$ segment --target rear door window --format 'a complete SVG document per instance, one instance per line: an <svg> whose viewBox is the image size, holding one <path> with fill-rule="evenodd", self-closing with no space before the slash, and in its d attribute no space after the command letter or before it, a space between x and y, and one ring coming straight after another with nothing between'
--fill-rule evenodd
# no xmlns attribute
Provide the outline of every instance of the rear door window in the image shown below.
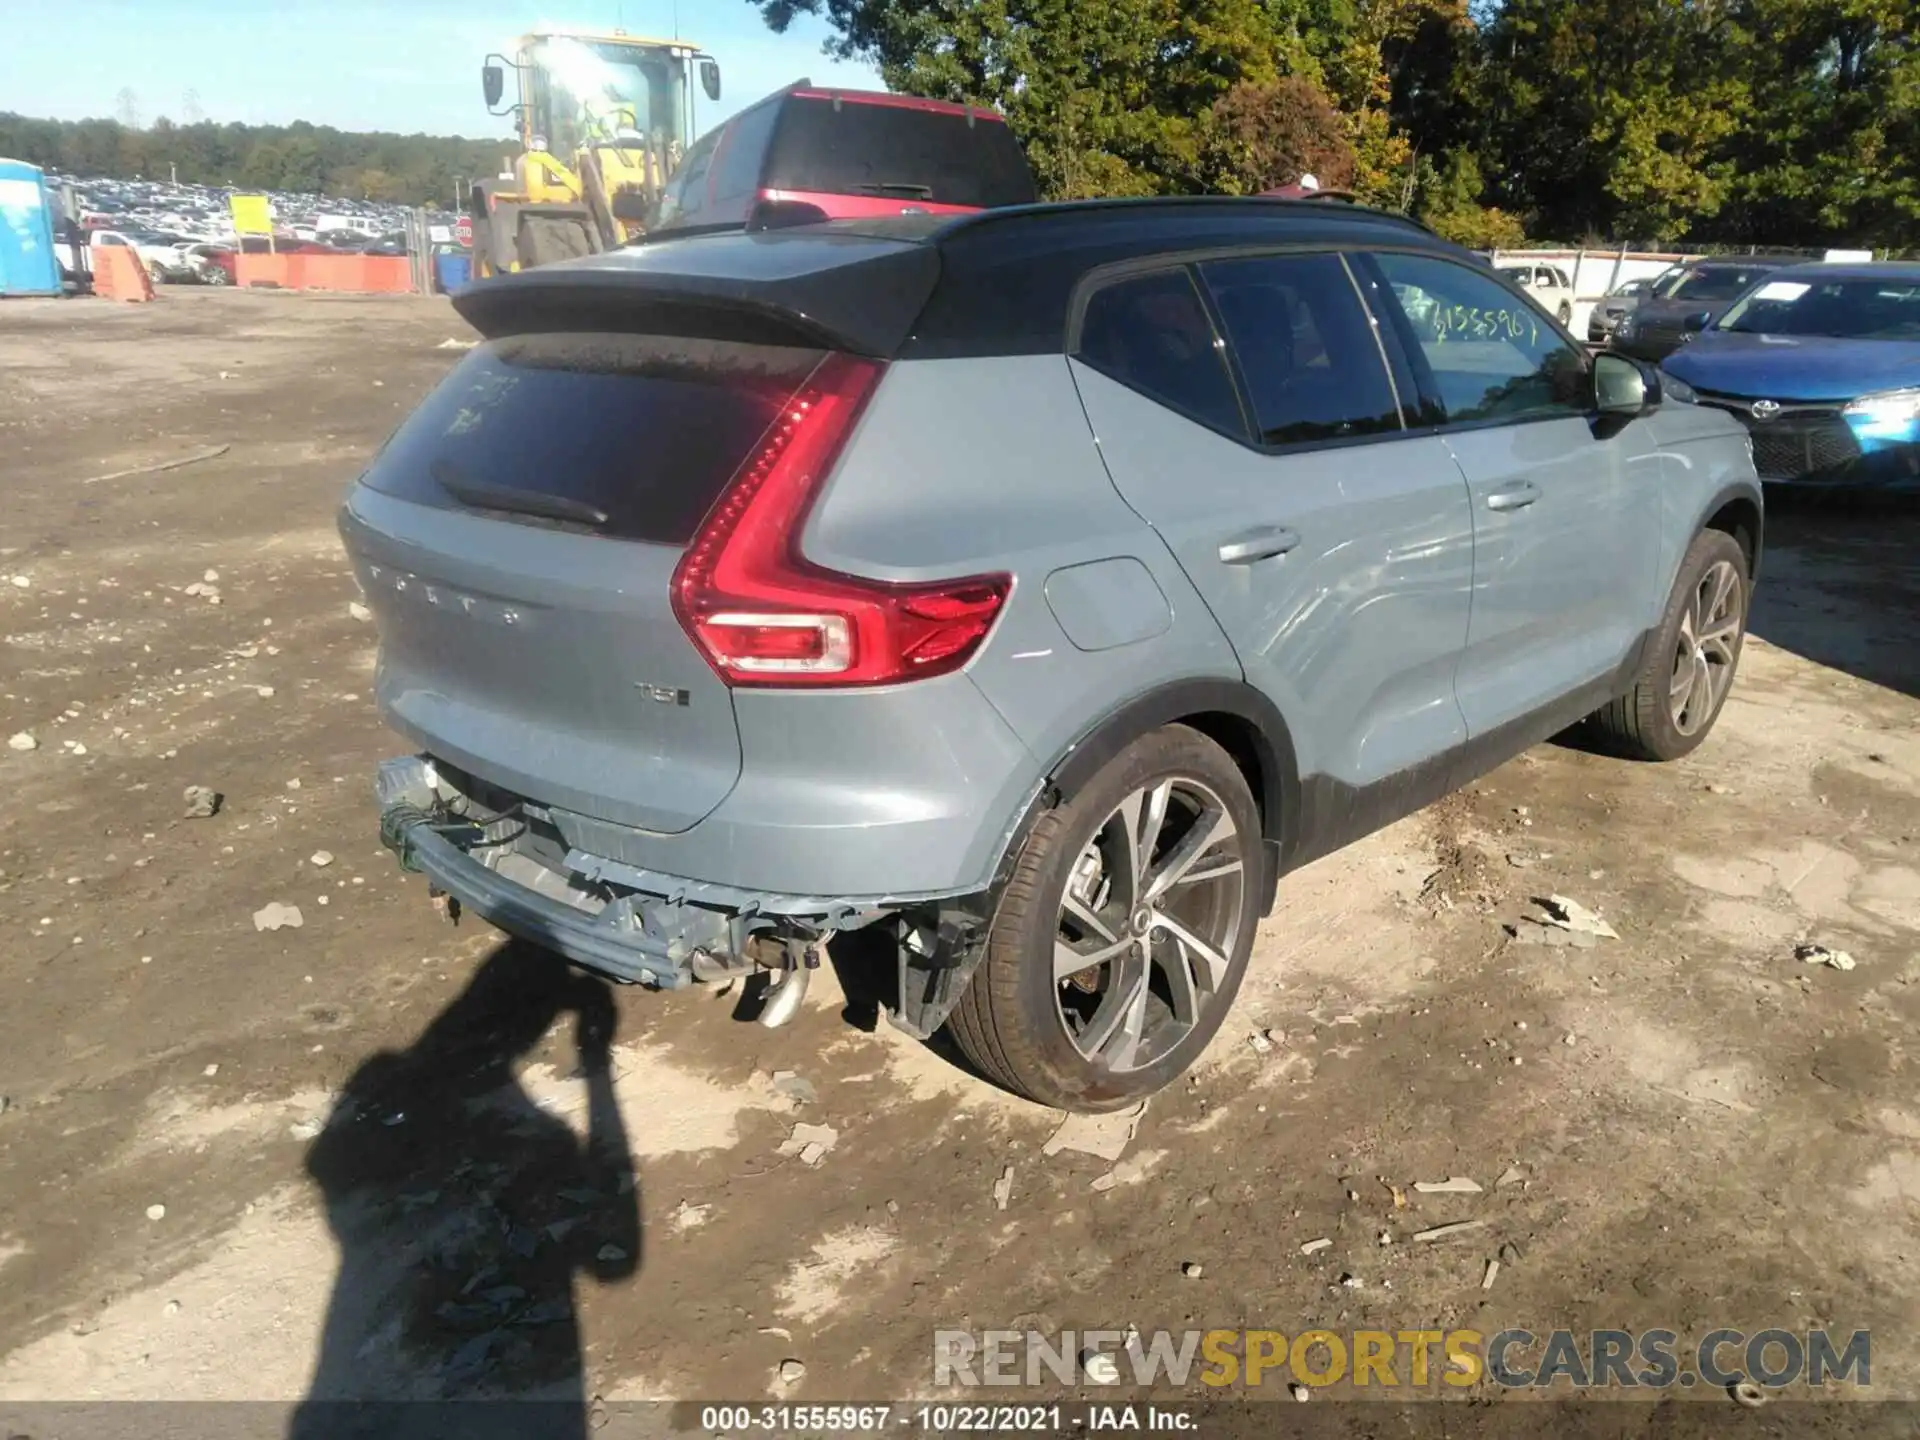
<svg viewBox="0 0 1920 1440"><path fill-rule="evenodd" d="M420 504L487 513L518 522L574 528L625 540L684 545L795 390L821 359L820 351L659 337L602 334L526 335L488 342L469 354L388 441L364 479L372 489Z"/></svg>
<svg viewBox="0 0 1920 1440"><path fill-rule="evenodd" d="M797 96L780 105L764 182L767 187L786 191L854 195L980 208L1031 203L1037 198L1032 176L1020 147L1003 120L983 113L965 114L898 104Z"/></svg>
<svg viewBox="0 0 1920 1440"><path fill-rule="evenodd" d="M1336 255L1324 254L1228 260L1201 265L1200 272L1213 297L1244 379L1258 437L1267 445L1282 445L1355 438L1400 429L1401 417L1380 347L1343 263Z"/></svg>
<svg viewBox="0 0 1920 1440"><path fill-rule="evenodd" d="M1088 301L1075 354L1081 360L1116 381L1192 419L1244 439L1245 425L1221 343L1188 270L1183 267L1113 282L1095 292Z"/></svg>

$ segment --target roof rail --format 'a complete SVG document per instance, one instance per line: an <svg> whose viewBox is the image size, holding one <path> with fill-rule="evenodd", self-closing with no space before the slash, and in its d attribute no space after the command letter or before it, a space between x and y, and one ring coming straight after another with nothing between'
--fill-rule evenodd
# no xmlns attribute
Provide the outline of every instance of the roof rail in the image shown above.
<svg viewBox="0 0 1920 1440"><path fill-rule="evenodd" d="M956 217L938 232L940 238L1018 220L1038 220L1068 215L1126 214L1158 211L1191 212L1209 209L1270 214L1291 212L1393 226L1431 236L1435 234L1428 226L1410 216L1342 200L1248 196L1201 195L1197 196L1117 197L1067 201L1047 201L1029 205L996 207Z"/></svg>

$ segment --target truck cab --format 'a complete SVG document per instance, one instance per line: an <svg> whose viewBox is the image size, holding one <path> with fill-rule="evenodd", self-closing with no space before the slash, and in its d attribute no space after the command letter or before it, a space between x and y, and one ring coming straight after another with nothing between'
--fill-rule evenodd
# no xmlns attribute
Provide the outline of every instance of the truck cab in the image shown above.
<svg viewBox="0 0 1920 1440"><path fill-rule="evenodd" d="M883 92L823 88L802 79L739 113L697 141L669 182L650 233L776 226L908 214L953 214L1036 202L1037 188L1020 146L1001 115L991 109Z"/></svg>

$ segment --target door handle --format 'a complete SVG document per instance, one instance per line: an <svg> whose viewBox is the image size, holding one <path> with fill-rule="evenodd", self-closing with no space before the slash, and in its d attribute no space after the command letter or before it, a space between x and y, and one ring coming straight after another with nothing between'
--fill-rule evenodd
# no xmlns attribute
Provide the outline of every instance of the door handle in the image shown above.
<svg viewBox="0 0 1920 1440"><path fill-rule="evenodd" d="M1299 544L1300 536L1290 529L1276 527L1248 531L1220 544L1217 555L1223 564L1245 565L1284 555Z"/></svg>
<svg viewBox="0 0 1920 1440"><path fill-rule="evenodd" d="M1487 508L1496 511L1507 511L1520 509L1532 504L1539 498L1539 489L1531 482L1523 481L1507 488L1493 492L1486 497Z"/></svg>

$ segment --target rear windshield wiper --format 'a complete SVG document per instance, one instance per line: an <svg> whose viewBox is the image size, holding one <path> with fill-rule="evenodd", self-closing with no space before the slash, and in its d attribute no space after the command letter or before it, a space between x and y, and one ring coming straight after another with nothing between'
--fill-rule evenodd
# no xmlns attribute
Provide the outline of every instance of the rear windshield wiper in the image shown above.
<svg viewBox="0 0 1920 1440"><path fill-rule="evenodd" d="M472 480L463 476L445 461L431 465L432 477L453 497L478 508L601 527L610 519L608 512L585 502L562 495Z"/></svg>
<svg viewBox="0 0 1920 1440"><path fill-rule="evenodd" d="M908 182L870 182L857 185L853 188L862 193L887 194L901 194L922 199L931 199L933 195L933 186Z"/></svg>

